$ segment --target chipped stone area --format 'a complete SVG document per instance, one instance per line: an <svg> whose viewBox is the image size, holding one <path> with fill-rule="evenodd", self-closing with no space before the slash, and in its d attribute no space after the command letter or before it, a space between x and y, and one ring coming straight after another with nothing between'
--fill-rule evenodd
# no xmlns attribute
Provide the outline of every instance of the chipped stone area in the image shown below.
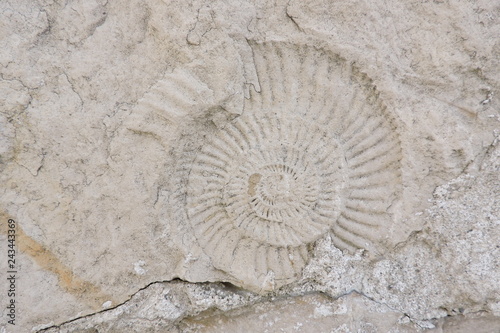
<svg viewBox="0 0 500 333"><path fill-rule="evenodd" d="M500 68L499 55L500 7L496 1L298 0L143 1L137 0L8 0L0 2L0 299L0 332L145 332L238 332L249 326L253 331L415 332L423 330L441 332L496 331L500 314L499 183ZM16 221L16 325L8 324L7 291L9 220Z"/></svg>
<svg viewBox="0 0 500 333"><path fill-rule="evenodd" d="M480 173L466 173L447 184L435 189L431 207L424 212L426 223L422 229L412 234L407 241L398 244L391 254L378 258L369 264L360 268L361 255L347 259L332 247L330 242L324 241L318 248L318 254L304 274L316 284L321 285L319 289L334 297L347 291L338 287L349 285L370 298L405 313L414 320L425 322L432 319L469 313L486 312L498 316L498 304L500 276L500 265L499 260L500 248L498 241L500 234L499 206L500 198L498 191L499 179L498 148L496 139L486 160L479 165ZM340 267L332 268L331 262L341 262ZM429 321L426 325L433 326Z"/></svg>
<svg viewBox="0 0 500 333"><path fill-rule="evenodd" d="M226 332L328 332L372 331L376 329L385 332L396 329L402 332L420 331L419 327L410 321L407 316L375 302L363 296L353 293L334 300L320 293L311 293L301 296L274 295L264 297L249 293L227 285L216 284L194 285L182 282L154 284L133 296L131 300L117 308L70 322L60 326L41 330L40 332L85 332L94 330L98 332Z"/></svg>
<svg viewBox="0 0 500 333"><path fill-rule="evenodd" d="M263 297L240 290L229 285L213 284L200 284L194 285L182 282L156 283L140 291L124 304L114 309L104 311L100 313L76 319L58 326L39 330L45 333L108 332L170 332L174 333L215 332L269 332L437 332L469 332L472 327L478 332L492 332L500 327L498 318L484 312L473 313L442 318L431 322L420 322L411 320L409 316L355 292L333 299L321 293L315 292L300 296L278 295Z"/></svg>

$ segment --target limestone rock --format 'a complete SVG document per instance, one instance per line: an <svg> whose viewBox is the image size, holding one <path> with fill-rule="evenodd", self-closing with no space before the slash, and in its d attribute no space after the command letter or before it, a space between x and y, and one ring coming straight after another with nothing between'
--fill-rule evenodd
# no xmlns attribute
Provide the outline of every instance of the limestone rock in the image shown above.
<svg viewBox="0 0 500 333"><path fill-rule="evenodd" d="M415 331L429 329L454 331L476 325L496 327L500 313L498 134L500 117L499 6L495 1L297 1L253 1L21 0L0 2L0 254L0 290L2 306L0 332L55 331L237 331L244 324L256 330ZM16 326L7 322L10 283L5 276L10 269L16 271ZM8 261L8 220L16 221L15 268ZM353 323L351 318L362 316L363 322ZM257 322L267 312L270 319Z"/></svg>

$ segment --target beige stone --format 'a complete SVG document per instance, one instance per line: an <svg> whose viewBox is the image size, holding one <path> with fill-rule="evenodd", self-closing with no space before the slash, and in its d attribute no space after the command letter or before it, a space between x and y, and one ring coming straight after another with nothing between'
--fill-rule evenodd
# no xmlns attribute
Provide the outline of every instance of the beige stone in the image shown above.
<svg viewBox="0 0 500 333"><path fill-rule="evenodd" d="M314 313L314 301L332 307L347 301L347 314L310 319L301 331L311 331L328 325L370 331L345 319L360 313L377 331L432 329L453 331L457 325L496 325L500 313L498 136L499 130L499 6L493 1L227 1L19 0L0 3L0 286L2 304L7 290L7 220L17 221L17 326L7 324L7 309L2 305L0 332L34 331L73 320L90 332L97 325L124 332L135 317L146 329L155 318L171 330L216 329L218 321L228 331L245 322L259 330L265 322L253 323L263 310L276 314L278 328L294 329L285 318ZM220 288L204 282L225 282L235 286L223 291L222 300L195 305ZM193 289L172 303L161 294L170 288ZM60 326L71 331L73 322ZM145 302L134 303L141 294Z"/></svg>

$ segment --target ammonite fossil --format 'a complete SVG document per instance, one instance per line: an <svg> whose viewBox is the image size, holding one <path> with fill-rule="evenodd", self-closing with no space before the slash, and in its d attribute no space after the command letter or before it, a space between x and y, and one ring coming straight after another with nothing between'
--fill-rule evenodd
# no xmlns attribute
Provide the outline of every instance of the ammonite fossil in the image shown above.
<svg viewBox="0 0 500 333"><path fill-rule="evenodd" d="M182 152L184 156L174 176L177 186L171 204L180 209L177 218L189 224L197 240L216 268L226 271L237 279L258 287L271 275L278 286L292 281L307 263L310 255L309 247L322 236L330 234L335 246L343 250L352 251L359 248L374 250L393 220L388 208L400 197L401 185L400 163L401 149L395 125L370 80L341 58L324 50L310 46L273 42L251 44L260 88L246 100L243 114L215 130L208 131L198 149Z"/></svg>

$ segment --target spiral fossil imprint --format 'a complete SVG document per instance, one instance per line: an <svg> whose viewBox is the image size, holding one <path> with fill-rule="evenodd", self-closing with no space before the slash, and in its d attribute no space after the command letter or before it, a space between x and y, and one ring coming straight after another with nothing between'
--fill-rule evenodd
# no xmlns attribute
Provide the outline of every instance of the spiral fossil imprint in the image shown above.
<svg viewBox="0 0 500 333"><path fill-rule="evenodd" d="M341 58L327 51L310 46L281 43L251 43L261 92L252 92L251 97L245 101L244 111L241 116L216 130L208 131L201 146L190 152L184 151L181 166L177 169L178 188L175 205L182 208L179 218L188 221L200 245L216 267L232 274L240 280L262 281L271 271L276 281L289 282L302 270L310 256L308 247L328 232L337 248L350 251L362 248L370 251L381 241L385 230L393 223L388 208L400 197L401 177L400 169L401 149L395 125L370 80Z"/></svg>

